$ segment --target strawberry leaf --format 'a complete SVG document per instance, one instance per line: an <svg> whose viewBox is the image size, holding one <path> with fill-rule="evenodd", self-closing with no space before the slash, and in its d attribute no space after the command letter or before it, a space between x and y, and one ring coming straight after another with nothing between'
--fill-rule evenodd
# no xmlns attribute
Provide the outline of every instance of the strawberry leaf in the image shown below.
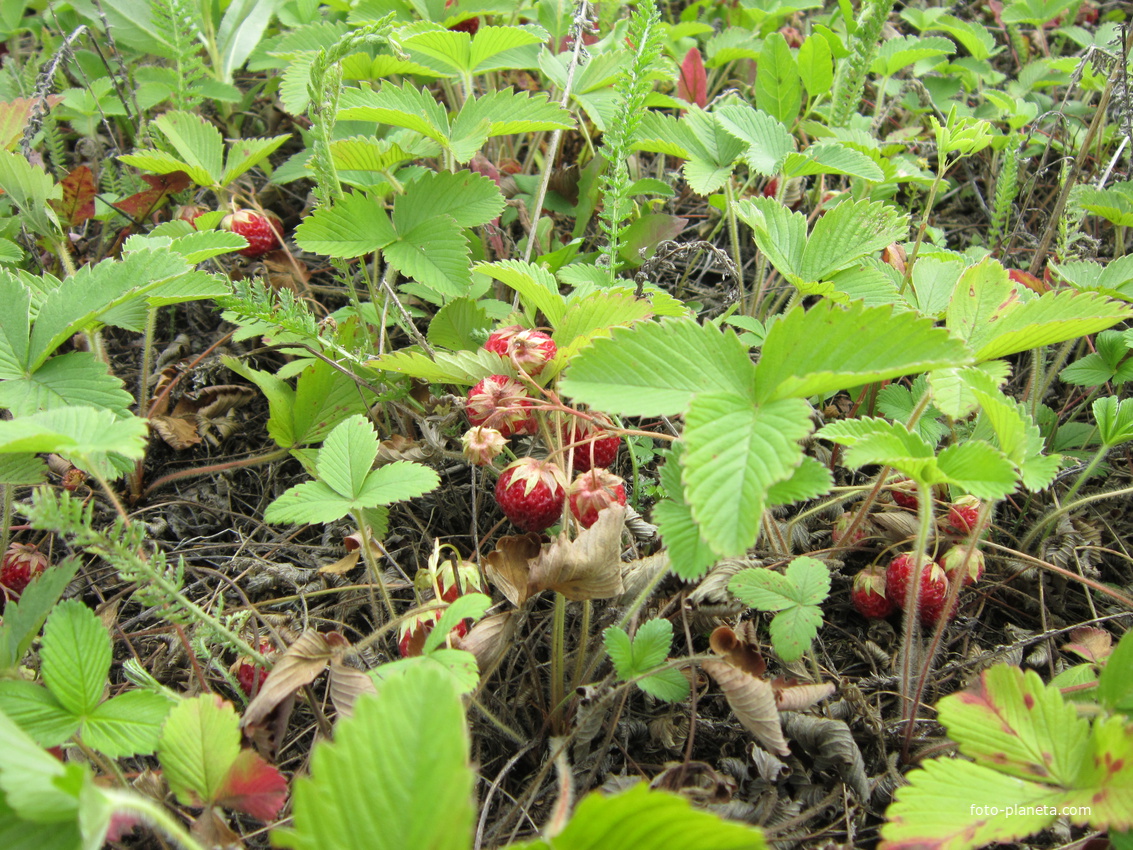
<svg viewBox="0 0 1133 850"><path fill-rule="evenodd" d="M678 82L677 96L682 99L703 109L707 106L707 78L703 58L698 48L694 47L689 50L681 64Z"/></svg>
<svg viewBox="0 0 1133 850"><path fill-rule="evenodd" d="M378 439L373 427L368 419L360 415L355 415L343 421L331 431L318 454L317 469L319 479L340 494L352 500L357 498L363 487L377 455Z"/></svg>
<svg viewBox="0 0 1133 850"><path fill-rule="evenodd" d="M134 194L114 204L115 208L136 221L145 219L158 209L173 195L186 189L190 184L190 176L180 169L155 175L141 174L141 179L149 184L150 188Z"/></svg>
<svg viewBox="0 0 1133 850"><path fill-rule="evenodd" d="M737 557L755 543L768 490L773 484L787 479L801 462L802 450L797 442L810 434L812 427L809 404L800 399L785 399L758 406L745 396L732 393L701 393L694 397L686 415L684 467L685 496L700 527L700 533L718 554Z"/></svg>
<svg viewBox="0 0 1133 850"><path fill-rule="evenodd" d="M809 646L822 622L822 612L818 606L827 598L830 588L829 570L821 561L805 556L794 558L783 575L769 569L753 568L738 572L728 584L728 590L742 602L760 610L777 612L770 625L772 643L782 659L789 662L799 659Z"/></svg>
<svg viewBox="0 0 1133 850"><path fill-rule="evenodd" d="M879 166L867 155L835 141L814 143L804 151L788 153L782 165L782 171L785 177L790 178L826 174L845 175L872 181L880 181L886 176Z"/></svg>
<svg viewBox="0 0 1133 850"><path fill-rule="evenodd" d="M22 222L39 234L51 238L59 237L61 230L56 214L48 205L48 200L62 198L62 190L43 167L31 165L23 156L6 151L0 151L0 188L22 212Z"/></svg>
<svg viewBox="0 0 1133 850"><path fill-rule="evenodd" d="M1112 710L1133 714L1133 631L1127 631L1111 654L1099 677L1098 696L1099 702Z"/></svg>
<svg viewBox="0 0 1133 850"><path fill-rule="evenodd" d="M747 144L748 148L742 156L749 168L761 175L772 176L779 171L785 158L796 149L794 140L788 129L778 120L764 111L754 109L747 104L720 107L714 113L724 130Z"/></svg>
<svg viewBox="0 0 1133 850"><path fill-rule="evenodd" d="M797 306L772 325L765 338L756 372L757 397L767 400L828 394L839 389L965 363L970 359L963 345L929 319L910 312L896 312L890 307L867 307L857 302L844 308L825 300L808 310Z"/></svg>
<svg viewBox="0 0 1133 850"><path fill-rule="evenodd" d="M998 665L982 673L978 683L970 689L942 699L938 707L940 720L965 756L999 771L1028 780L1072 786L1086 756L1090 734L1090 722L1078 716L1075 706L1065 700L1057 689L1046 686L1034 671L1025 671L1006 665Z"/></svg>
<svg viewBox="0 0 1133 850"><path fill-rule="evenodd" d="M240 755L239 719L231 704L214 695L204 695L180 701L170 712L165 722L157 752L165 778L180 801L187 805L211 804L217 800L232 766Z"/></svg>
<svg viewBox="0 0 1133 850"><path fill-rule="evenodd" d="M517 260L503 260L492 263L479 263L472 269L479 273L486 274L503 283L517 292L525 309L531 313L541 310L552 327L557 327L566 310L564 299L560 293L558 283L550 272L541 266Z"/></svg>
<svg viewBox="0 0 1133 850"><path fill-rule="evenodd" d="M93 712L101 700L110 668L112 649L109 634L96 615L77 599L60 602L47 620L41 654L43 679L48 688L66 710L80 718Z"/></svg>
<svg viewBox="0 0 1133 850"><path fill-rule="evenodd" d="M440 215L448 215L461 228L474 227L484 224L500 215L505 206L505 201L493 180L470 171L464 170L456 173L429 171L405 187L404 201L395 204L394 221L399 231L411 230L418 225Z"/></svg>
<svg viewBox="0 0 1133 850"><path fill-rule="evenodd" d="M94 200L97 190L91 169L83 164L72 170L59 184L62 190L62 198L49 201L52 207L67 227L74 227L93 217L95 213Z"/></svg>
<svg viewBox="0 0 1133 850"><path fill-rule="evenodd" d="M660 482L666 498L657 503L653 511L653 520L657 523L670 558L670 567L677 576L687 581L698 580L717 559L716 553L704 539L692 515L691 509L685 500L684 489L681 479L681 456L684 450L683 444L677 442L661 469Z"/></svg>
<svg viewBox="0 0 1133 850"><path fill-rule="evenodd" d="M615 626L608 627L603 633L605 645L619 679L628 680L641 676L667 661L671 646L673 629L670 620L656 618L641 624L632 639L625 631ZM640 689L658 698L671 702L682 700L689 692L688 679L677 670L669 669L641 679L636 683Z"/></svg>
<svg viewBox="0 0 1133 850"><path fill-rule="evenodd" d="M341 95L337 120L370 121L409 129L443 145L447 143L449 120L443 105L425 89L417 89L409 85L402 87L385 80L377 91L347 88Z"/></svg>
<svg viewBox="0 0 1133 850"><path fill-rule="evenodd" d="M802 100L802 86L795 59L783 35L773 31L764 41L757 65L755 88L756 106L789 127L797 119Z"/></svg>
<svg viewBox="0 0 1133 850"><path fill-rule="evenodd" d="M570 397L611 413L626 415L670 415L684 412L697 392L723 392L738 396L750 397L753 368L746 349L731 330L721 331L710 325L703 326L691 319L671 319L658 322L639 323L629 328L614 328L609 338L596 339L576 356L559 384L560 390Z"/></svg>
<svg viewBox="0 0 1133 850"><path fill-rule="evenodd" d="M333 742L321 741L314 747L309 776L295 780L293 795L293 830L273 833L273 843L298 850L355 850L362 835L371 850L400 850L404 848L463 848L471 841L475 812L473 805L474 775L469 765L470 749L463 708L450 674L431 661L436 654L427 658L406 659L422 663L407 665L381 679L377 695L363 694L357 698L352 718L339 720ZM378 776L395 776L397 781L371 781Z"/></svg>
<svg viewBox="0 0 1133 850"><path fill-rule="evenodd" d="M171 708L171 702L163 696L152 692L138 690L124 693L103 702L84 719L80 735L86 744L113 759L152 753L157 747L163 723Z"/></svg>
<svg viewBox="0 0 1133 850"><path fill-rule="evenodd" d="M651 789L644 783L640 783L613 796L594 791L584 798L563 830L553 838L508 845L509 850L667 850L677 846L683 850L763 850L767 846L758 830L736 822L724 820L714 814L694 808L685 797Z"/></svg>
<svg viewBox="0 0 1133 850"><path fill-rule="evenodd" d="M467 296L472 281L468 240L454 220L449 215L436 215L426 220L420 220L412 209L410 200L404 194L394 201L393 221L398 233L398 239L382 249L386 260L401 273L429 286L447 298ZM406 224L402 219L409 219L412 224Z"/></svg>
<svg viewBox="0 0 1133 850"><path fill-rule="evenodd" d="M378 202L361 193L352 192L333 205L318 208L295 229L294 236L297 245L305 251L346 259L357 257L385 248L398 237L389 218Z"/></svg>
<svg viewBox="0 0 1133 850"><path fill-rule="evenodd" d="M242 749L234 760L216 793L216 803L224 808L245 813L262 821L269 821L275 818L286 801L288 790L287 780L276 767L269 764L252 749Z"/></svg>

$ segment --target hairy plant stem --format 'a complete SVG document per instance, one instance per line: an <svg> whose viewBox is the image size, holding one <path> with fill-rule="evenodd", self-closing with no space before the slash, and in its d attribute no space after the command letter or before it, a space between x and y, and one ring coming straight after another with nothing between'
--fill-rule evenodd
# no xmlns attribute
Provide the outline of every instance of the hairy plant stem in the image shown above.
<svg viewBox="0 0 1133 850"><path fill-rule="evenodd" d="M373 552L371 540L371 529L360 510L351 514L360 533L363 558L371 577L371 582L367 583L370 590L370 599L376 625L381 621L380 612L373 596L372 588L376 584L380 592L389 619L393 620L396 616L392 601L381 574L378 561Z"/></svg>
<svg viewBox="0 0 1133 850"><path fill-rule="evenodd" d="M738 299L744 314L747 315L749 307L743 272L737 218L735 208L736 200L730 177L724 183L725 193L727 226L732 250L733 261L735 265L736 282L739 290Z"/></svg>
<svg viewBox="0 0 1133 850"><path fill-rule="evenodd" d="M523 257L524 262L530 262L533 252L543 208L563 134L562 129L555 129L552 134L545 155L543 172L530 214L531 224ZM564 110L568 108L576 70L578 66L583 47L582 29L589 23L589 0L583 0L577 11L571 31L574 41L571 58L567 71L567 75L559 103ZM518 305L518 292L514 304Z"/></svg>
<svg viewBox="0 0 1133 850"><path fill-rule="evenodd" d="M933 520L932 488L917 481L916 485L918 500L918 527L914 551L914 568L908 584L904 606L900 676L900 686L902 699L902 718L906 725L901 759L907 760L918 710L916 696L921 690L914 686L914 648L919 649L918 601L921 578L925 565L927 543Z"/></svg>
<svg viewBox="0 0 1133 850"><path fill-rule="evenodd" d="M112 805L115 812L130 812L137 815L142 821L151 824L159 831L185 850L206 850L205 846L198 842L165 807L142 795L116 789L100 789L99 793Z"/></svg>
<svg viewBox="0 0 1133 850"><path fill-rule="evenodd" d="M910 284L916 259L927 230L930 215L940 186L943 182L944 176L947 170L947 165L943 164L930 189L929 197L918 229L913 248L906 261L906 269L899 290L899 294L903 294L906 288Z"/></svg>
<svg viewBox="0 0 1133 850"><path fill-rule="evenodd" d="M565 631L566 597L556 590L555 595L552 634L550 674L550 692L551 712L549 723L553 734L562 734L562 713L564 697Z"/></svg>
<svg viewBox="0 0 1133 850"><path fill-rule="evenodd" d="M142 493L142 497L147 496L155 490L171 482L232 469L253 467L265 464L288 457L290 453L290 448L280 448L273 451L241 460L183 470L163 476L150 483Z"/></svg>
<svg viewBox="0 0 1133 850"><path fill-rule="evenodd" d="M7 552L10 542L13 499L14 501L13 485L5 483L0 483L0 558Z"/></svg>
<svg viewBox="0 0 1133 850"><path fill-rule="evenodd" d="M588 599L583 601L582 618L579 642L575 652L575 661L570 688L572 692L583 683L583 679L585 659L588 647L592 615L592 601Z"/></svg>

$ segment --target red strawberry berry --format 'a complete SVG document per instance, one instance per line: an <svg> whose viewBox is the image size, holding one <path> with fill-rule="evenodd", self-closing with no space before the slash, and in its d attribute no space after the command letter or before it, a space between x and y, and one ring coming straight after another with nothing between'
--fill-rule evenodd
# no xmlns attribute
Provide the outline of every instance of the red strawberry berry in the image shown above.
<svg viewBox="0 0 1133 850"><path fill-rule="evenodd" d="M945 603L949 590L949 580L947 575L941 567L934 562L928 562L923 570L918 605L918 616L923 625L935 625L944 614ZM946 617L951 619L951 612Z"/></svg>
<svg viewBox="0 0 1133 850"><path fill-rule="evenodd" d="M614 504L626 505L626 494L623 480L602 468L595 468L577 476L568 491L568 498L572 514L584 528L589 528L597 521L599 512Z"/></svg>
<svg viewBox="0 0 1133 850"><path fill-rule="evenodd" d="M562 513L565 497L565 479L560 468L552 462L526 457L518 460L506 467L497 482L495 490L496 501L509 520L524 531L541 532L557 522Z"/></svg>
<svg viewBox="0 0 1133 850"><path fill-rule="evenodd" d="M963 496L949 507L948 523L958 534L969 534L977 525L980 502L973 496Z"/></svg>
<svg viewBox="0 0 1133 850"><path fill-rule="evenodd" d="M886 570L886 596L897 606L903 608L905 604L907 590L914 567L914 562L912 554L903 554L897 556L891 561Z"/></svg>
<svg viewBox="0 0 1133 850"><path fill-rule="evenodd" d="M916 487L911 481L905 480L894 486L890 491L893 502L900 507L911 510L917 510L919 505Z"/></svg>
<svg viewBox="0 0 1133 850"><path fill-rule="evenodd" d="M245 696L251 699L259 692L264 682L268 678L269 670L263 666L255 663L250 660L242 660L236 670L235 675L238 683ZM259 647L261 654L269 654L274 650L271 642L261 642Z"/></svg>
<svg viewBox="0 0 1133 850"><path fill-rule="evenodd" d="M263 214L250 210L240 210L224 217L221 222L221 228L241 236L247 240L249 246L237 252L243 257L258 258L271 251L280 247L281 221L271 213Z"/></svg>
<svg viewBox="0 0 1133 850"><path fill-rule="evenodd" d="M620 436L610 433L582 420L576 420L568 429L564 429L564 443L571 445L572 467L575 472L585 472L595 468L608 468L615 462L621 442Z"/></svg>
<svg viewBox="0 0 1133 850"><path fill-rule="evenodd" d="M949 585L947 574L936 562L926 560L922 568L921 578L917 602L918 617L923 625L934 625L942 615ZM904 608L906 600L906 593L913 574L914 566L914 557L911 553L899 556L892 561L886 571L886 595L899 607Z"/></svg>
<svg viewBox="0 0 1133 850"><path fill-rule="evenodd" d="M44 572L48 564L47 557L31 544L11 543L0 564L0 606L9 599L17 600L34 578Z"/></svg>
<svg viewBox="0 0 1133 850"><path fill-rule="evenodd" d="M523 328L517 325L504 328L492 333L484 345L485 349L496 353L503 357L512 358L531 375L537 375L557 352L557 348L550 336L540 331Z"/></svg>
<svg viewBox="0 0 1133 850"><path fill-rule="evenodd" d="M888 617L895 611L897 606L886 594L886 569L879 564L874 564L859 572L854 578L851 590L851 601L855 609L864 617L874 619L882 619Z"/></svg>
<svg viewBox="0 0 1133 850"><path fill-rule="evenodd" d="M532 410L532 401L525 387L514 379L503 375L493 375L483 379L470 390L466 402L466 410L470 423L474 426L485 426L496 429L506 438L519 434L534 434L537 427Z"/></svg>
<svg viewBox="0 0 1133 850"><path fill-rule="evenodd" d="M938 563L945 571L950 579L955 579L964 564L966 546L954 546L938 559ZM980 580L984 572L985 566L985 559L981 550L975 549L968 559L967 569L963 574L963 586L969 586Z"/></svg>

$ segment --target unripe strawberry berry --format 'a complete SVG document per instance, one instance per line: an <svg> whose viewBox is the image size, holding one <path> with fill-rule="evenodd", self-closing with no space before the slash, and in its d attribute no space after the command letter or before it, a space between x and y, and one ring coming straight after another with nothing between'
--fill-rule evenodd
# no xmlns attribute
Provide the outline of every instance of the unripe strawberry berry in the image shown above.
<svg viewBox="0 0 1133 850"><path fill-rule="evenodd" d="M860 522L851 539L847 540L845 538L853 522L856 512L848 511L842 514L835 522L831 530L832 542L835 546L842 546L853 547L865 540L867 523L864 519Z"/></svg>
<svg viewBox="0 0 1133 850"><path fill-rule="evenodd" d="M980 504L979 500L972 496L964 496L952 503L949 508L948 523L957 533L968 534L976 527Z"/></svg>
<svg viewBox="0 0 1133 850"><path fill-rule="evenodd" d="M524 531L541 532L557 522L562 514L565 498L566 482L561 469L552 462L526 457L514 462L505 468L497 482L495 490L496 501L509 520Z"/></svg>
<svg viewBox="0 0 1133 850"><path fill-rule="evenodd" d="M537 375L557 352L557 348L550 336L538 330L526 329L517 325L503 328L492 333L486 342L484 348L509 359L513 358L530 375Z"/></svg>
<svg viewBox="0 0 1133 850"><path fill-rule="evenodd" d="M272 213L263 214L250 210L239 210L224 217L221 222L221 229L235 233L245 238L249 244L238 252L242 257L257 258L280 247L281 221Z"/></svg>
<svg viewBox="0 0 1133 850"><path fill-rule="evenodd" d="M571 446L572 467L575 472L586 472L593 468L608 468L615 462L621 442L620 436L610 433L582 420L575 420L569 427L564 429L564 443Z"/></svg>
<svg viewBox="0 0 1133 850"><path fill-rule="evenodd" d="M532 401L525 387L514 379L503 375L493 375L479 381L469 392L466 402L466 412L472 426L481 425L496 429L506 438L519 434L535 433L537 426L532 409Z"/></svg>
<svg viewBox="0 0 1133 850"><path fill-rule="evenodd" d="M411 616L405 620L399 628L399 641L398 645L399 653L403 658L421 656L425 640L439 621L443 611L435 609ZM462 620L454 627L450 633L460 637L466 636L468 629L467 621Z"/></svg>
<svg viewBox="0 0 1133 850"><path fill-rule="evenodd" d="M896 610L897 606L886 594L886 568L879 564L874 564L859 572L854 578L851 590L851 601L854 607L862 616L873 619L882 619L888 617Z"/></svg>
<svg viewBox="0 0 1133 850"><path fill-rule="evenodd" d="M205 213L210 211L205 207L194 204L189 204L178 207L175 211L174 216L175 219L187 222L191 224L195 227L195 220Z"/></svg>
<svg viewBox="0 0 1133 850"><path fill-rule="evenodd" d="M479 466L489 465L505 448L507 440L499 430L482 426L474 426L464 433L461 438L464 456L473 464Z"/></svg>
<svg viewBox="0 0 1133 850"><path fill-rule="evenodd" d="M967 546L954 546L938 559L938 563L953 581L959 575L964 562ZM980 580L984 572L985 566L985 559L981 550L975 549L969 557L967 569L963 573L963 586L969 586Z"/></svg>
<svg viewBox="0 0 1133 850"><path fill-rule="evenodd" d="M24 591L34 578L44 572L48 564L48 558L34 546L29 544L11 543L0 564L0 604L8 599L18 600Z"/></svg>
<svg viewBox="0 0 1133 850"><path fill-rule="evenodd" d="M623 480L602 468L596 468L576 476L568 491L568 499L572 513L584 528L589 528L597 521L599 512L613 504L626 505L626 494Z"/></svg>
<svg viewBox="0 0 1133 850"><path fill-rule="evenodd" d="M475 564L468 562L462 562L455 566L451 562L447 562L437 570L437 582L441 600L452 603L458 596L469 593L484 592L481 573Z"/></svg>

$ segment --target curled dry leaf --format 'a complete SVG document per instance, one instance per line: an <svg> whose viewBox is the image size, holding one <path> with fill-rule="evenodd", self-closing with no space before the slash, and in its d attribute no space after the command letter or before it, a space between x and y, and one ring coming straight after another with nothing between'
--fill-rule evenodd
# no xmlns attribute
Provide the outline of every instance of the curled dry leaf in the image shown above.
<svg viewBox="0 0 1133 850"><path fill-rule="evenodd" d="M918 528L917 514L904 511L883 511L871 515L870 520L879 535L892 543L904 543L915 539ZM934 534L930 539L930 546L934 538Z"/></svg>
<svg viewBox="0 0 1133 850"><path fill-rule="evenodd" d="M810 707L832 695L836 689L832 683L811 684L797 684L781 679L774 679L771 684L775 692L777 705L781 711L799 711Z"/></svg>
<svg viewBox="0 0 1133 850"><path fill-rule="evenodd" d="M770 683L762 679L754 677L725 661L707 660L702 663L703 667L719 685L737 719L756 739L764 747L778 755L789 755L790 751L784 738L774 691Z"/></svg>
<svg viewBox="0 0 1133 850"><path fill-rule="evenodd" d="M623 562L621 566L624 591L623 595L617 600L617 605L630 605L644 589L654 584L658 575L667 571L670 565L668 550L663 550L658 553L628 562Z"/></svg>
<svg viewBox="0 0 1133 850"><path fill-rule="evenodd" d="M219 430L226 437L225 417L255 396L255 392L248 387L237 385L222 385L202 389L198 392L183 395L168 415L151 415L150 421L153 428L164 441L176 450L183 450L201 442L207 425Z"/></svg>
<svg viewBox="0 0 1133 850"><path fill-rule="evenodd" d="M342 575L352 570L357 566L362 554L360 548L356 548L337 561L323 566L318 569L318 573L334 575Z"/></svg>
<svg viewBox="0 0 1133 850"><path fill-rule="evenodd" d="M729 802L737 789L737 782L731 777L720 773L707 763L699 761L667 763L665 768L650 781L650 788L668 791L682 795L697 804L720 804Z"/></svg>
<svg viewBox="0 0 1133 850"><path fill-rule="evenodd" d="M710 640L710 647L730 664L755 677L762 677L766 667L765 660L754 643L748 639L747 630L743 628L740 634L727 626L720 626L711 633Z"/></svg>
<svg viewBox="0 0 1133 850"><path fill-rule="evenodd" d="M622 594L621 533L625 515L624 507L615 505L601 512L598 519L592 527L583 531L573 540L564 532L544 548L541 543L542 537L535 533L500 538L495 551L487 556L487 576L516 608L543 590L555 590L573 601L610 598Z"/></svg>
<svg viewBox="0 0 1133 850"><path fill-rule="evenodd" d="M433 447L419 441L408 438L402 435L395 434L391 437L380 442L375 462L375 467L402 460L427 464L438 459L438 450Z"/></svg>
<svg viewBox="0 0 1133 850"><path fill-rule="evenodd" d="M1079 627L1070 632L1069 637L1071 642L1064 645L1061 650L1074 653L1092 663L1097 663L1108 657L1112 651L1112 636L1106 631L1093 627Z"/></svg>
<svg viewBox="0 0 1133 850"><path fill-rule="evenodd" d="M514 611L505 611L485 617L474 624L466 635L454 639L453 644L455 648L470 652L475 656L480 672L492 669L504 651L509 645L510 632L514 625Z"/></svg>
<svg viewBox="0 0 1133 850"><path fill-rule="evenodd" d="M342 652L347 644L342 636L337 634L325 635L308 630L296 640L276 662L257 695L248 706L241 721L242 728L259 725L281 703L302 687L311 683L321 674L333 656Z"/></svg>
<svg viewBox="0 0 1133 850"><path fill-rule="evenodd" d="M531 566L529 586L532 593L547 589L558 591L572 601L607 599L620 595L624 590L620 557L621 537L625 514L623 506L613 505L600 512L593 526L583 531L572 541L564 532L538 554Z"/></svg>
<svg viewBox="0 0 1133 850"><path fill-rule="evenodd" d="M833 769L840 779L864 801L869 799L869 784L861 752L845 721L786 712L782 716L783 729L797 745L814 758L814 767L819 770Z"/></svg>
<svg viewBox="0 0 1133 850"><path fill-rule="evenodd" d="M750 746L750 756L760 778L769 783L776 784L788 776L791 772L789 766L774 755L754 743Z"/></svg>
<svg viewBox="0 0 1133 850"><path fill-rule="evenodd" d="M362 671L348 665L338 656L330 658L329 667L329 694L339 716L348 718L352 716L353 708L357 697L364 693L376 693L376 687L373 680Z"/></svg>
<svg viewBox="0 0 1133 850"><path fill-rule="evenodd" d="M542 536L538 534L531 532L521 535L504 536L497 542L495 550L487 555L486 573L489 579L515 607L521 607L530 595L528 587L530 572L530 561L540 552Z"/></svg>

